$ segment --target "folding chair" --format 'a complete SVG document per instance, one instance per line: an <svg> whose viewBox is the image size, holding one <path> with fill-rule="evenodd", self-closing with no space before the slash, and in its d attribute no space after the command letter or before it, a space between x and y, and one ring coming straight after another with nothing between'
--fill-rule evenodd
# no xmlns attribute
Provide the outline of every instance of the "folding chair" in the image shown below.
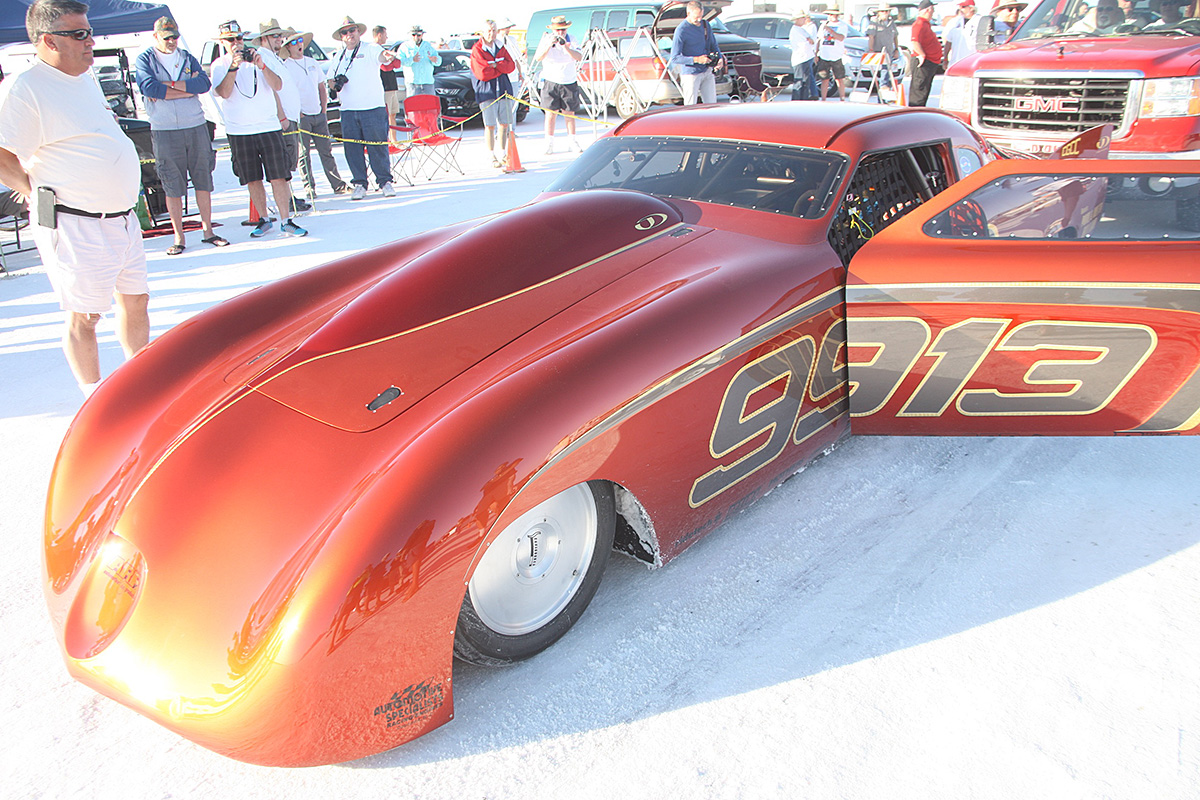
<svg viewBox="0 0 1200 800"><path fill-rule="evenodd" d="M460 174L465 174L457 160L457 151L462 139L448 134L441 128L443 120L454 124L463 122L466 118L442 117L440 99L435 95L413 95L405 98L404 105L406 124L394 128L408 132L411 138L402 145L404 152L398 154L394 169L402 169L407 165L413 177L423 174L430 181L438 171L456 171Z"/></svg>

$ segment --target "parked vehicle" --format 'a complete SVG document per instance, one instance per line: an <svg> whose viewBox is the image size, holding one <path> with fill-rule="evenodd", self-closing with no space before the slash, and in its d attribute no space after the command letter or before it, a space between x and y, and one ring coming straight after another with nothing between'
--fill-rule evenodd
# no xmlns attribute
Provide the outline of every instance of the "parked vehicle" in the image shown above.
<svg viewBox="0 0 1200 800"><path fill-rule="evenodd" d="M725 25L730 31L752 39L760 44L760 54L764 79L773 80L781 85L786 85L792 82L793 71L791 63L792 50L789 41L792 20L787 14L773 13L757 13L732 17L725 21ZM850 33L845 42L846 50L843 59L847 77L847 88L854 88L861 82L865 88L870 82L870 73L863 74L861 60L867 49L867 38L851 24ZM814 25L819 26L829 17L823 13L812 13L810 17Z"/></svg>
<svg viewBox="0 0 1200 800"><path fill-rule="evenodd" d="M1118 9L1097 29L1096 13L1100 4L1083 0L1043 0L1018 27L1007 43L984 50L951 66L941 88L940 107L969 123L998 144L1033 154L1049 153L1085 129L1107 123L1113 126L1111 158L1195 158L1200 156L1200 80L1195 69L1200 52L1200 12L1194 5L1177 20L1160 17L1146 0L1137 1L1126 13ZM984 17L979 27L986 34L992 18ZM1155 6L1169 14L1179 6Z"/></svg>
<svg viewBox="0 0 1200 800"><path fill-rule="evenodd" d="M442 112L445 116L471 117L481 112L475 97L470 68L470 55L469 51L453 50L439 50L442 63L434 68L434 82L435 90L441 102ZM517 123L523 121L529 112L529 106L524 103L518 103L516 114Z"/></svg>

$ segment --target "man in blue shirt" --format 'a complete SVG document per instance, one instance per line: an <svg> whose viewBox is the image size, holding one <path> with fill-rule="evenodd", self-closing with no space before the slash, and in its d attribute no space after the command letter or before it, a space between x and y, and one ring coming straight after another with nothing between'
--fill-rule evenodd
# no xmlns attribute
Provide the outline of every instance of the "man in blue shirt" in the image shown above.
<svg viewBox="0 0 1200 800"><path fill-rule="evenodd" d="M400 60L407 71L406 75L410 96L422 94L434 94L434 67L441 65L441 56L429 43L423 40L424 31L418 24L411 28L412 41L403 44L399 50Z"/></svg>
<svg viewBox="0 0 1200 800"><path fill-rule="evenodd" d="M693 0L687 4L686 19L679 24L674 33L670 66L679 69L682 94L685 106L699 102L716 103L716 91L714 69L718 69L722 61L715 37L709 24L703 20L703 9L700 3Z"/></svg>

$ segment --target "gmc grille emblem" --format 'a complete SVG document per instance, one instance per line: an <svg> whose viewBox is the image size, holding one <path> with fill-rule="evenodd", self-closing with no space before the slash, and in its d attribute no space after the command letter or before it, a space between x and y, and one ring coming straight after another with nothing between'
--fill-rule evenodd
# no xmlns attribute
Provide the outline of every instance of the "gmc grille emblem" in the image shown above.
<svg viewBox="0 0 1200 800"><path fill-rule="evenodd" d="M1038 113L1076 113L1080 111L1080 100L1073 98L1029 96L1014 97L1014 110L1021 111L1028 111Z"/></svg>

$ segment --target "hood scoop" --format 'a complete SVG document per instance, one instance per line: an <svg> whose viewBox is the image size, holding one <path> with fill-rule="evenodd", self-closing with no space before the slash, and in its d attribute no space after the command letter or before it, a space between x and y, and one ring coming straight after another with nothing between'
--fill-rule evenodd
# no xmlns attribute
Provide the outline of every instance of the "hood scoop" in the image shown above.
<svg viewBox="0 0 1200 800"><path fill-rule="evenodd" d="M567 194L541 201L484 222L448 242L409 261L353 301L312 334L296 350L249 383L250 387L324 423L350 431L366 431L382 425L495 351L595 291L687 241L661 235L682 221L677 211L662 200L636 192L600 190Z"/></svg>

